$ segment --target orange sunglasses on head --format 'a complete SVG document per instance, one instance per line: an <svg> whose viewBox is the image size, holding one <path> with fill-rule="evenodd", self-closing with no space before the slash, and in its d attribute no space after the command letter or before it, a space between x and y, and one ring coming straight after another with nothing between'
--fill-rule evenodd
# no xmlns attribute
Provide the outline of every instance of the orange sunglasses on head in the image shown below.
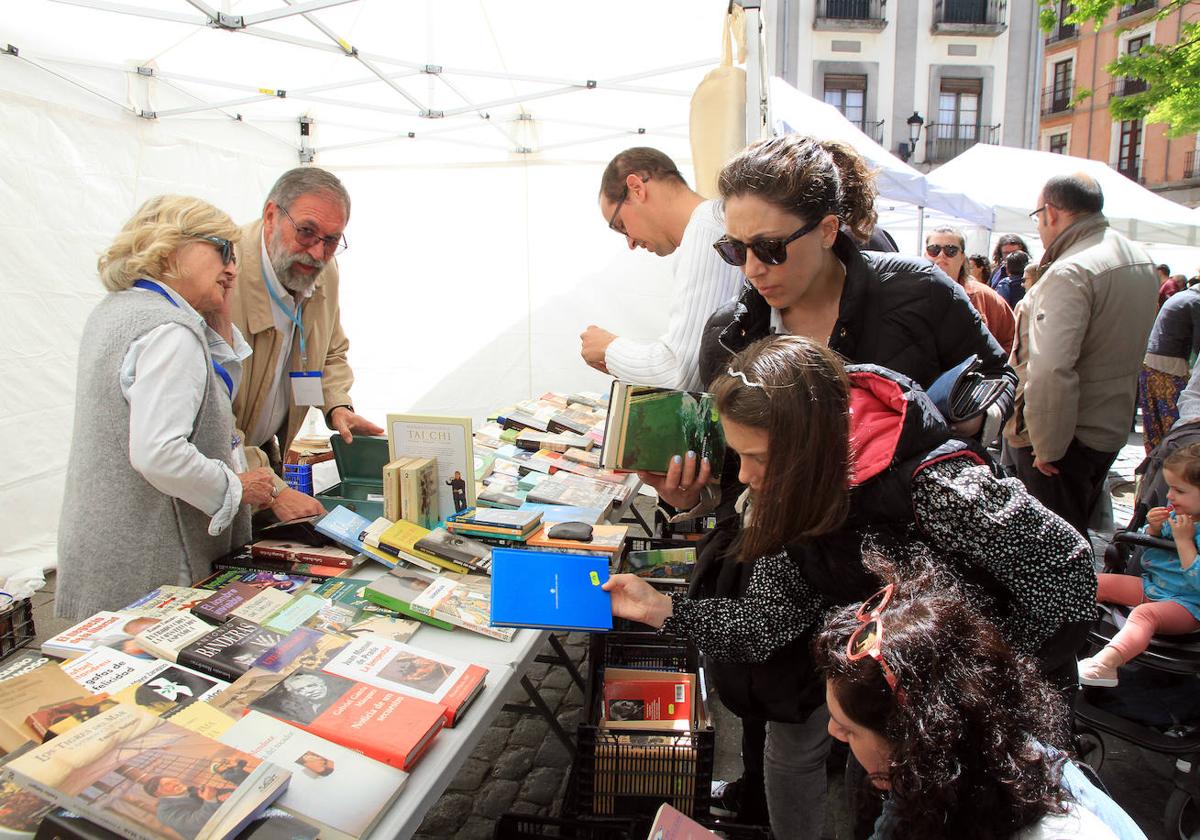
<svg viewBox="0 0 1200 840"><path fill-rule="evenodd" d="M855 616L861 623L849 638L846 652L849 660L853 662L869 656L879 664L887 684L899 702L903 702L903 693L897 677L883 657L882 650L884 631L881 614L891 602L895 588L894 584L888 584L861 604Z"/></svg>

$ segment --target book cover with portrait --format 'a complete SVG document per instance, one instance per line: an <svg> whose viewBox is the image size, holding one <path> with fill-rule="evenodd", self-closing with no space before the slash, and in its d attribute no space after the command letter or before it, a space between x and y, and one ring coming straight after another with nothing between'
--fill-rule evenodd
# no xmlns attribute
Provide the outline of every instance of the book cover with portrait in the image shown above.
<svg viewBox="0 0 1200 840"><path fill-rule="evenodd" d="M482 690L487 672L486 668L396 641L370 636L359 639L347 646L324 667L325 671L382 688L396 691L441 705L446 711L447 726L453 727L460 716Z"/></svg>
<svg viewBox="0 0 1200 840"><path fill-rule="evenodd" d="M403 770L410 770L445 723L443 706L395 691L391 691L322 671L302 669L295 671L250 703L249 708L287 722L315 735Z"/></svg>

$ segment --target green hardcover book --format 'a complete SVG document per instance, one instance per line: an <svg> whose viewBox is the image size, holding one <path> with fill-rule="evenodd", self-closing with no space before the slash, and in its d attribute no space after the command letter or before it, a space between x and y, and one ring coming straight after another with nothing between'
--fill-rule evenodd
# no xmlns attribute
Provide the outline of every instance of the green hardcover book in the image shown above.
<svg viewBox="0 0 1200 840"><path fill-rule="evenodd" d="M719 476L725 452L725 443L714 398L711 394L680 391L618 382L613 383L600 463L601 468L625 471L665 472L673 456L692 451L700 458L709 458L713 477Z"/></svg>

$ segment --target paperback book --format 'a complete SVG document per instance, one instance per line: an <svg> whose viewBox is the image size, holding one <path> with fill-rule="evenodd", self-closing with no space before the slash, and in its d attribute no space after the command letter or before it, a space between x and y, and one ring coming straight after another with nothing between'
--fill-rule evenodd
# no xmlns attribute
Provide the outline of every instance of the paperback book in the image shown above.
<svg viewBox="0 0 1200 840"><path fill-rule="evenodd" d="M339 569L349 569L355 565L355 553L339 546L324 546L316 547L284 540L259 540L251 545L251 554L254 559L284 562L305 565L329 566Z"/></svg>
<svg viewBox="0 0 1200 840"><path fill-rule="evenodd" d="M672 458L690 451L709 460L714 478L719 476L725 452L725 444L714 397L710 394L674 390L614 381L611 391L600 465L608 470L666 472Z"/></svg>
<svg viewBox="0 0 1200 840"><path fill-rule="evenodd" d="M323 838L359 838L369 833L399 794L408 778L407 772L382 763L259 712L251 711L219 737L220 742L292 771L291 784L275 804L320 826Z"/></svg>
<svg viewBox="0 0 1200 840"><path fill-rule="evenodd" d="M452 630L454 625L413 609L412 602L429 588L440 577L420 569L396 567L365 586L363 591L366 599L373 603L398 613L445 630Z"/></svg>
<svg viewBox="0 0 1200 840"><path fill-rule="evenodd" d="M626 485L586 478L566 471L559 471L547 478L530 491L527 497L530 502L600 508L607 513L615 505L621 504L629 495L632 490Z"/></svg>
<svg viewBox="0 0 1200 840"><path fill-rule="evenodd" d="M178 663L226 681L234 681L248 670L263 654L282 641L287 634L270 630L242 619L231 619L185 647L179 652Z"/></svg>
<svg viewBox="0 0 1200 840"><path fill-rule="evenodd" d="M325 672L302 669L295 671L250 704L250 709L277 718L318 736L403 770L410 770L445 723L444 710L440 705L400 693L379 688Z"/></svg>
<svg viewBox="0 0 1200 840"><path fill-rule="evenodd" d="M616 668L605 669L602 697L601 726L629 729L661 729L683 731L692 730L694 722L695 675L687 673Z"/></svg>
<svg viewBox="0 0 1200 840"><path fill-rule="evenodd" d="M42 822L57 806L37 794L22 787L10 779L0 777L0 838L32 838Z"/></svg>
<svg viewBox="0 0 1200 840"><path fill-rule="evenodd" d="M482 691L488 669L402 643L376 638L362 638L348 645L325 666L325 671L381 688L406 694L441 705L445 711L447 727L453 727L466 709Z"/></svg>
<svg viewBox="0 0 1200 840"><path fill-rule="evenodd" d="M87 693L115 692L126 686L135 684L158 665L156 661L134 657L112 648L96 648L79 657L65 662L59 667Z"/></svg>
<svg viewBox="0 0 1200 840"><path fill-rule="evenodd" d="M27 722L28 717L41 708L83 698L87 693L56 664L50 664L18 677L0 683L0 752L9 753L17 750L29 741L39 742L43 739Z"/></svg>
<svg viewBox="0 0 1200 840"><path fill-rule="evenodd" d="M135 640L139 647L160 659L176 662L180 653L186 646L212 632L213 626L195 615L185 612L179 612L145 629L136 636Z"/></svg>
<svg viewBox="0 0 1200 840"><path fill-rule="evenodd" d="M314 633L303 628L290 636L299 639L299 633L313 633L294 652L286 651L270 662L264 656L241 677L211 699L212 705L234 718L239 718L244 714L250 703L295 671L303 669L321 670L341 649L351 641L351 637Z"/></svg>
<svg viewBox="0 0 1200 840"><path fill-rule="evenodd" d="M0 667L0 682L8 680L23 675L46 665L61 661L57 658L50 656L42 652L34 650L23 650L5 660Z"/></svg>
<svg viewBox="0 0 1200 840"><path fill-rule="evenodd" d="M219 571L197 584L197 588L215 591L232 582L248 582L260 588L273 588L285 593L291 593L308 586L311 581L307 576L283 574L253 570L246 568L234 568L229 570ZM231 556L237 558L244 557L249 563L251 559L248 551Z"/></svg>
<svg viewBox="0 0 1200 840"><path fill-rule="evenodd" d="M399 467L401 519L418 525L423 528L432 529L440 519L440 506L438 496L438 464L436 459L431 457L416 457L404 463Z"/></svg>
<svg viewBox="0 0 1200 840"><path fill-rule="evenodd" d="M15 781L58 805L129 838L141 840L221 840L232 837L285 790L291 774L269 763L131 707L119 704L112 709L10 762L6 768ZM218 770L235 766L245 773L239 782L232 782Z"/></svg>
<svg viewBox="0 0 1200 840"><path fill-rule="evenodd" d="M437 527L415 543L415 548L475 572L488 573L491 565L491 550L489 546L460 534L452 533L445 528Z"/></svg>
<svg viewBox="0 0 1200 840"><path fill-rule="evenodd" d="M587 540L572 539L548 536L546 532L552 529L553 525L545 525L527 540L527 549L534 550L569 553L602 555L610 559L623 548L625 537L628 531L628 525L591 525L591 538Z"/></svg>
<svg viewBox="0 0 1200 840"><path fill-rule="evenodd" d="M559 630L607 631L612 629L611 596L600 587L609 577L609 557L504 549L495 549L493 555L491 622L495 627L530 627Z"/></svg>
<svg viewBox="0 0 1200 840"><path fill-rule="evenodd" d="M65 733L116 705L115 701L106 692L102 692L43 707L32 713L26 718L26 723L35 734L37 743L43 743Z"/></svg>
<svg viewBox="0 0 1200 840"><path fill-rule="evenodd" d="M511 641L516 631L510 627L494 626L491 620L491 580L484 577L444 575L432 584L411 603L411 608L417 612L502 641Z"/></svg>
<svg viewBox="0 0 1200 840"><path fill-rule="evenodd" d="M387 418L389 456L392 460L405 456L431 458L436 461L438 499L436 510L447 514L475 504L474 462L471 418L467 418L398 414L389 414Z"/></svg>
<svg viewBox="0 0 1200 840"><path fill-rule="evenodd" d="M315 524L316 529L345 548L358 553L362 553L365 546L362 538L363 534L370 525L370 520L344 506L339 505L335 507Z"/></svg>
<svg viewBox="0 0 1200 840"><path fill-rule="evenodd" d="M417 543L429 535L429 530L406 520L399 520L380 536L380 547L390 547L403 559L416 558L423 561L420 565L426 567L431 564L440 569L455 572L468 572L467 567L429 553L417 547Z"/></svg>
<svg viewBox="0 0 1200 840"><path fill-rule="evenodd" d="M157 617L106 611L101 611L42 643L43 653L66 659L78 656L96 647L103 646L118 647L131 655L153 658L134 642L134 636L159 621Z"/></svg>
<svg viewBox="0 0 1200 840"><path fill-rule="evenodd" d="M210 592L198 588L164 585L153 590L126 607L122 608L121 612L130 614L155 616L163 618L177 611L187 611L200 601L209 596Z"/></svg>

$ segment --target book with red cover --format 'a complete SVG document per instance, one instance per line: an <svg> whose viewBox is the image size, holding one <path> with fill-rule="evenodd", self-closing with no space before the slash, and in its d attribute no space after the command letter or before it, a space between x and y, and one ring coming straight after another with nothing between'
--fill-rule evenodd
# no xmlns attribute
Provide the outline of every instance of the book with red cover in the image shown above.
<svg viewBox="0 0 1200 840"><path fill-rule="evenodd" d="M251 556L259 560L271 560L302 564L326 566L344 569L353 568L355 554L339 546L312 546L298 542L283 540L259 540L251 545Z"/></svg>
<svg viewBox="0 0 1200 840"><path fill-rule="evenodd" d="M668 804L664 802L660 807L652 824L648 836L656 840L719 840L719 836Z"/></svg>
<svg viewBox="0 0 1200 840"><path fill-rule="evenodd" d="M299 669L250 703L249 708L282 720L320 737L356 751L394 767L410 770L446 722L444 709L441 705L394 691L390 691L318 670Z"/></svg>
<svg viewBox="0 0 1200 840"><path fill-rule="evenodd" d="M685 731L692 729L695 679L693 674L657 671L641 671L630 669L608 668L604 676L602 726L621 728L671 729Z"/></svg>
<svg viewBox="0 0 1200 840"><path fill-rule="evenodd" d="M393 690L439 704L446 710L447 726L453 727L463 712L482 691L488 670L483 667L396 641L367 635L350 643L322 668L327 672L367 683L388 690Z"/></svg>

